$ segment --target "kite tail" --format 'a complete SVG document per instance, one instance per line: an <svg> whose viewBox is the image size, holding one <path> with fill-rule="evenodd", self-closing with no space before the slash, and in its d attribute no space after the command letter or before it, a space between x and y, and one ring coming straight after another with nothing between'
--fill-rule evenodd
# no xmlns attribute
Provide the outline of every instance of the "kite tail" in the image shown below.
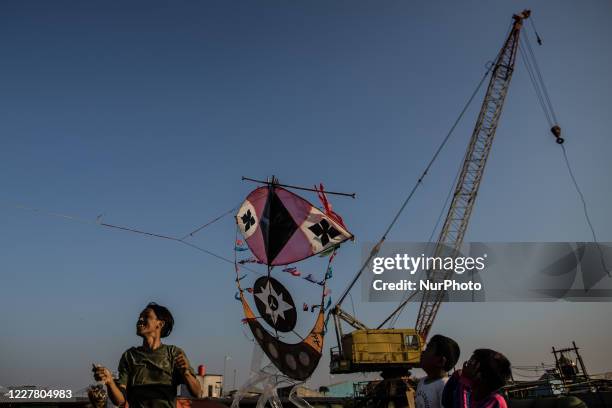
<svg viewBox="0 0 612 408"><path fill-rule="evenodd" d="M336 222L344 228L347 229L346 225L345 225L341 216L334 212L330 203L326 196L324 191L324 187L322 183L320 183L318 188L315 184L315 189L320 200L322 204L326 215Z"/></svg>

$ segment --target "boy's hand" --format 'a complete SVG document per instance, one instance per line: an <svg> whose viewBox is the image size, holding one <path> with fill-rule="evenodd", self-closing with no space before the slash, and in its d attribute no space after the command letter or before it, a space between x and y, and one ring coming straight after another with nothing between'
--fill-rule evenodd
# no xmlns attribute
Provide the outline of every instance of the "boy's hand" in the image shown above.
<svg viewBox="0 0 612 408"><path fill-rule="evenodd" d="M189 372L189 364L184 354L180 353L175 359L175 364L182 374L185 375Z"/></svg>
<svg viewBox="0 0 612 408"><path fill-rule="evenodd" d="M100 381L104 383L106 385L110 384L113 380L112 373L106 368L100 365L95 365L94 363L92 370L94 374L94 378L96 381Z"/></svg>

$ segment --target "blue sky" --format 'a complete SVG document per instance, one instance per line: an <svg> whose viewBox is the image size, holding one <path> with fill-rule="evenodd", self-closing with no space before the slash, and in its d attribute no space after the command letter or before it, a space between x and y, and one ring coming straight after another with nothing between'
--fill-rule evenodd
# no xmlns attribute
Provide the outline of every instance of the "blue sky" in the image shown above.
<svg viewBox="0 0 612 408"><path fill-rule="evenodd" d="M530 6L544 45L535 50L567 141L568 154L589 204L591 217L602 241L612 241L610 172L612 69L610 3L561 1L465 2L181 2L86 3L73 1L3 3L0 9L0 131L3 139L0 151L0 275L0 327L0 385L33 383L79 388L88 384L92 361L115 367L122 352L138 341L133 328L139 312L150 299L171 307L178 324L168 341L184 347L194 364L205 363L213 373L223 371L223 355L231 355L227 372L237 368L239 381L246 377L252 344L242 335L231 266L180 245L14 209L15 202L93 220L103 212L105 221L172 235L183 234L238 204L253 186L240 180L241 175L262 178L274 174L287 183L307 185L322 182L331 190L357 192L358 200L334 198L334 204L358 239L338 256L332 288L338 294L359 266L361 244L378 239L502 43L513 13ZM519 60L466 239L473 241L590 241L582 209L522 65ZM578 342L593 373L612 369L607 347L612 329L600 323L610 318L611 304L554 304L444 305L432 330L456 337L466 354L481 345L500 349L517 365L551 361L550 347ZM427 240L464 152L483 95L479 96L390 236L395 241ZM231 257L234 228L230 217L199 234L194 243ZM355 298L359 318L374 325L394 305L366 304ZM343 380L327 376L327 354L313 377L313 384ZM402 325L414 324L415 306L403 315Z"/></svg>

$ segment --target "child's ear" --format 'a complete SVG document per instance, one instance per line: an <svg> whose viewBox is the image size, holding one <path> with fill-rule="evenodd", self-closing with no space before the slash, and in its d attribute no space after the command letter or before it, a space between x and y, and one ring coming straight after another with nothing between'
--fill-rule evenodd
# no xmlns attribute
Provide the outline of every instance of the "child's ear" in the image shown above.
<svg viewBox="0 0 612 408"><path fill-rule="evenodd" d="M440 359L440 367L445 367L447 362L447 358L443 356L441 356Z"/></svg>

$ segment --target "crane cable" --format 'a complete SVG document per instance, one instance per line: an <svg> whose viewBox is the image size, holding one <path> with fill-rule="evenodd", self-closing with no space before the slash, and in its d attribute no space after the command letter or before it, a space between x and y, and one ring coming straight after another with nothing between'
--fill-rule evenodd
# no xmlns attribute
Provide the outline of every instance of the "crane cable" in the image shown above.
<svg viewBox="0 0 612 408"><path fill-rule="evenodd" d="M538 45L540 45L541 46L543 42L536 29L534 20L533 15L530 15L529 22L530 20L531 26L532 28L536 37Z"/></svg>
<svg viewBox="0 0 612 408"><path fill-rule="evenodd" d="M520 38L520 43L519 52L521 53L523 61L541 106L547 119L548 123L551 127L558 124L558 121L546 86L534 52L526 32L525 36Z"/></svg>
<svg viewBox="0 0 612 408"><path fill-rule="evenodd" d="M552 132L561 148L564 161L574 188L577 193L582 204L585 219L592 236L593 241L598 249L601 264L605 272L612 277L612 273L606 262L604 253L596 234L596 232L590 218L587 203L585 198L575 176L564 145L564 140L561 136L561 129L556 115L541 72L527 33L525 33L525 36L521 38L521 45L527 45L518 48L535 92ZM542 41L535 29L535 25L531 24L537 39L538 44L541 45ZM523 48L527 49L526 53Z"/></svg>
<svg viewBox="0 0 612 408"><path fill-rule="evenodd" d="M379 251L388 234L399 218L399 217L412 197L431 167L446 144L460 121L461 120L489 74L496 66L495 62L491 62L487 64L487 68L485 73L463 108L458 117L437 149L432 158L410 192L395 216L385 231L382 237L372 249L368 257L362 265L354 277L335 304L333 308L330 309L329 314L338 309L353 287L367 266L373 258ZM500 50L493 61L498 61L502 51ZM510 24L506 36L512 31L513 24Z"/></svg>
<svg viewBox="0 0 612 408"><path fill-rule="evenodd" d="M430 244L438 229L444 215L448 210L447 208L454 191L458 179L461 171L461 166L459 166L458 170L452 183L444 203L441 209L436 222L428 239L428 244L425 249L425 253L429 253ZM404 309L407 303L408 298L412 296L409 295L405 295L401 303L404 303L400 309L396 311L394 316L389 323L389 328L394 328L398 321L400 316ZM422 275L426 271L422 271ZM414 293L419 292L415 291Z"/></svg>
<svg viewBox="0 0 612 408"><path fill-rule="evenodd" d="M544 114L553 134L556 126L560 130L558 126L558 120L555 112L546 86L534 52L526 32L524 37L520 37L521 44L527 45L518 47L527 71L539 102ZM594 241L598 249L602 266L609 276L611 275L610 269L606 265L603 251L597 237L588 212L586 201L572 170L563 141L565 141L559 136L555 135L562 150L564 160L575 189L578 194L583 206L583 212ZM453 191L456 180L455 178L450 190L428 242L431 240L440 222ZM389 323L389 327L394 327L403 311L403 307L401 307ZM535 34L538 45L542 46L542 40L537 31L532 18L530 18L531 26ZM528 49L528 54L522 49L524 48Z"/></svg>
<svg viewBox="0 0 612 408"><path fill-rule="evenodd" d="M344 300L367 266L380 249L387 236L398 220L400 216L413 196L434 163L452 135L458 124L461 120L489 74L495 66L495 64L489 64L485 73L466 103L448 132L438 147L422 173L417 180L415 184L397 212L381 238L373 248L368 257L362 265L333 308L330 309L330 313L341 305Z"/></svg>
<svg viewBox="0 0 612 408"><path fill-rule="evenodd" d="M447 196L439 214L438 218L427 242L429 242L424 252L428 252L431 242L447 209L451 197L455 189L456 184L461 172L462 166L460 165L458 169L454 180L451 185ZM421 290L417 290L410 295L404 295L399 307L379 326L379 328L389 321L388 327L393 328L397 323L402 312L410 299L414 297ZM469 105L484 80L490 71L494 68L495 64L493 62L489 62L483 79L467 104ZM508 37L513 25L510 24L504 37ZM498 61L502 51L500 49L494 61ZM463 110L457 121L459 121L464 112ZM457 122L456 122L449 132L452 132Z"/></svg>

